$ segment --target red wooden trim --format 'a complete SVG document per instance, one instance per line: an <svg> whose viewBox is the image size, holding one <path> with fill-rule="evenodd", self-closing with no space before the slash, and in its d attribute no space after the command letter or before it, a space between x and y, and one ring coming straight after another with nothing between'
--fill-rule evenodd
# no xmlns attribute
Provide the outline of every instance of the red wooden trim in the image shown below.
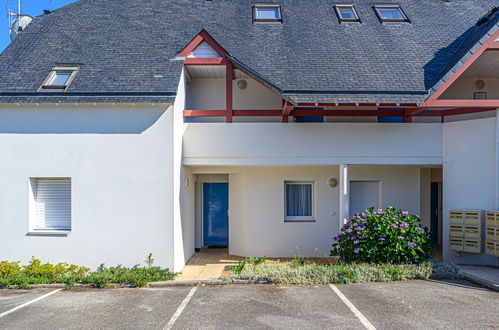
<svg viewBox="0 0 499 330"><path fill-rule="evenodd" d="M184 65L225 65L227 62L227 60L223 58L186 58L184 61Z"/></svg>
<svg viewBox="0 0 499 330"><path fill-rule="evenodd" d="M440 109L436 110L425 110L421 112L419 112L414 116L418 117L420 117L427 116L425 117L442 116L457 115L475 113L491 111L492 111L496 110L492 108L455 108L451 109L448 109L444 110Z"/></svg>
<svg viewBox="0 0 499 330"><path fill-rule="evenodd" d="M497 38L499 38L499 30L498 30L465 62L434 94L430 96L428 100L423 103L422 107L429 107L431 103L439 98L459 77L480 57L488 48L492 46ZM477 107L477 104L473 105Z"/></svg>
<svg viewBox="0 0 499 330"><path fill-rule="evenodd" d="M402 103L398 104L392 103L381 103L377 104L373 103L363 103L358 105L353 103L298 103L297 107L343 107L368 108L386 107L407 108L418 108L417 104L407 103Z"/></svg>
<svg viewBox="0 0 499 330"><path fill-rule="evenodd" d="M178 55L185 57L187 56L194 50L204 41L209 45L222 57L227 57L227 51L221 46L216 41L207 31L203 29Z"/></svg>
<svg viewBox="0 0 499 330"><path fill-rule="evenodd" d="M221 116L225 116L225 110L184 110L183 113L184 117L206 117Z"/></svg>
<svg viewBox="0 0 499 330"><path fill-rule="evenodd" d="M292 107L290 106L288 106L288 102L287 100L283 100L282 114L282 122L289 122L289 115L291 111Z"/></svg>
<svg viewBox="0 0 499 330"><path fill-rule="evenodd" d="M226 64L226 112L225 114L226 118L226 122L232 122L233 120L233 77L234 79L233 66L232 64L229 60Z"/></svg>
<svg viewBox="0 0 499 330"><path fill-rule="evenodd" d="M283 113L281 110L233 110L233 115L236 116L279 116Z"/></svg>
<svg viewBox="0 0 499 330"><path fill-rule="evenodd" d="M290 115L297 116L403 116L405 111L401 110L292 110Z"/></svg>
<svg viewBox="0 0 499 330"><path fill-rule="evenodd" d="M203 38L199 33L178 55L179 56L187 57L185 56L187 56L202 43L204 39Z"/></svg>
<svg viewBox="0 0 499 330"><path fill-rule="evenodd" d="M484 108L488 107L493 109L495 108L499 108L499 100L439 100L433 99L435 100L427 100L422 106L429 108L435 107L446 108L455 108L459 107L464 108L474 108L479 107Z"/></svg>

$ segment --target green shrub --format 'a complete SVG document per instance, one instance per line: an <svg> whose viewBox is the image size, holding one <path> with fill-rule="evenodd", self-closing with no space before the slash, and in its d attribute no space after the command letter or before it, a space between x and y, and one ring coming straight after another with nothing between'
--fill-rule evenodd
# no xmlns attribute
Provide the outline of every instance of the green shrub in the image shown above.
<svg viewBox="0 0 499 330"><path fill-rule="evenodd" d="M351 218L340 230L337 234L331 255L340 257L340 261L346 263L370 263L381 264L385 263L402 264L418 264L429 258L433 251L433 247L428 229L422 225L419 217L389 206L387 209L374 211L374 207L365 211L368 213L360 213Z"/></svg>
<svg viewBox="0 0 499 330"><path fill-rule="evenodd" d="M30 288L30 284L46 284L57 283L66 284L66 288L72 288L77 283L90 284L97 287L105 287L111 283L123 285L140 286L145 286L149 282L169 280L173 280L176 274L169 271L170 270L152 266L127 268L120 266L107 268L102 263L95 272L89 272L89 268L63 263L54 264L44 263L33 257L27 265L21 267L20 262L0 262L0 287L5 286L17 288ZM151 254L148 258L152 259Z"/></svg>
<svg viewBox="0 0 499 330"><path fill-rule="evenodd" d="M17 276L21 270L20 262L1 261L0 264L0 278L6 278L10 277Z"/></svg>

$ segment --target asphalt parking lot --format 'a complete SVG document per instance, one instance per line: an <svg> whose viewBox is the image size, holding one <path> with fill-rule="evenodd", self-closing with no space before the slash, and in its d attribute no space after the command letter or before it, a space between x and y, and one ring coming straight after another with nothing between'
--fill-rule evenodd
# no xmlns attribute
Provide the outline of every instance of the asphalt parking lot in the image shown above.
<svg viewBox="0 0 499 330"><path fill-rule="evenodd" d="M0 329L169 329L324 329L328 328L355 329L432 329L436 328L463 329L499 328L499 293L485 289L464 281L408 281L393 283L375 283L348 285L308 287L284 287L269 285L235 285L191 288L185 287L131 289L78 289L57 291L49 289L27 291L23 290L0 290Z"/></svg>

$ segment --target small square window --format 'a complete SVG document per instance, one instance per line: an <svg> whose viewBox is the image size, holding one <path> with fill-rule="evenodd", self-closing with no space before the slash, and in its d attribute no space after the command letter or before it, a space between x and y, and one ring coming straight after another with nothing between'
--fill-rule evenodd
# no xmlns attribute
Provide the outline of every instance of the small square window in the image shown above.
<svg viewBox="0 0 499 330"><path fill-rule="evenodd" d="M261 4L263 5L255 5L253 8L253 21L256 22L281 22L282 20L281 13L281 9L279 5Z"/></svg>
<svg viewBox="0 0 499 330"><path fill-rule="evenodd" d="M52 70L42 86L43 89L51 89L60 90L64 91L71 83L74 78L77 72L78 68L71 68L57 67Z"/></svg>
<svg viewBox="0 0 499 330"><path fill-rule="evenodd" d="M401 6L387 5L375 5L374 8L379 19L383 22L407 22L409 21L407 17L400 7Z"/></svg>
<svg viewBox="0 0 499 330"><path fill-rule="evenodd" d="M285 182L285 221L293 221L314 220L313 213L313 182Z"/></svg>
<svg viewBox="0 0 499 330"><path fill-rule="evenodd" d="M336 5L335 8L340 21L351 22L360 21L360 20L355 9L353 5Z"/></svg>

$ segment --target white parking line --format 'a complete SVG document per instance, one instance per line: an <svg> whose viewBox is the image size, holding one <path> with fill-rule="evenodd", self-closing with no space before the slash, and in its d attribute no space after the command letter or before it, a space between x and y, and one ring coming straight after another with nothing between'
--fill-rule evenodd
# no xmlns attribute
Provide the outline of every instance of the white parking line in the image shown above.
<svg viewBox="0 0 499 330"><path fill-rule="evenodd" d="M7 311L0 314L0 318L1 318L20 309L25 307L36 302L48 297L62 290L63 289L57 289L55 290L50 292L46 294L29 301L11 309Z"/></svg>
<svg viewBox="0 0 499 330"><path fill-rule="evenodd" d="M193 287L188 294L184 299L177 309L176 311L167 324L164 328L164 330L171 330L177 320L180 316L189 302L196 291L198 287Z"/></svg>
<svg viewBox="0 0 499 330"><path fill-rule="evenodd" d="M365 327L366 329L373 330L377 330L362 313L350 302L346 296L342 294L342 293L335 285L331 284L329 285L334 292L335 292L337 296L341 299Z"/></svg>

